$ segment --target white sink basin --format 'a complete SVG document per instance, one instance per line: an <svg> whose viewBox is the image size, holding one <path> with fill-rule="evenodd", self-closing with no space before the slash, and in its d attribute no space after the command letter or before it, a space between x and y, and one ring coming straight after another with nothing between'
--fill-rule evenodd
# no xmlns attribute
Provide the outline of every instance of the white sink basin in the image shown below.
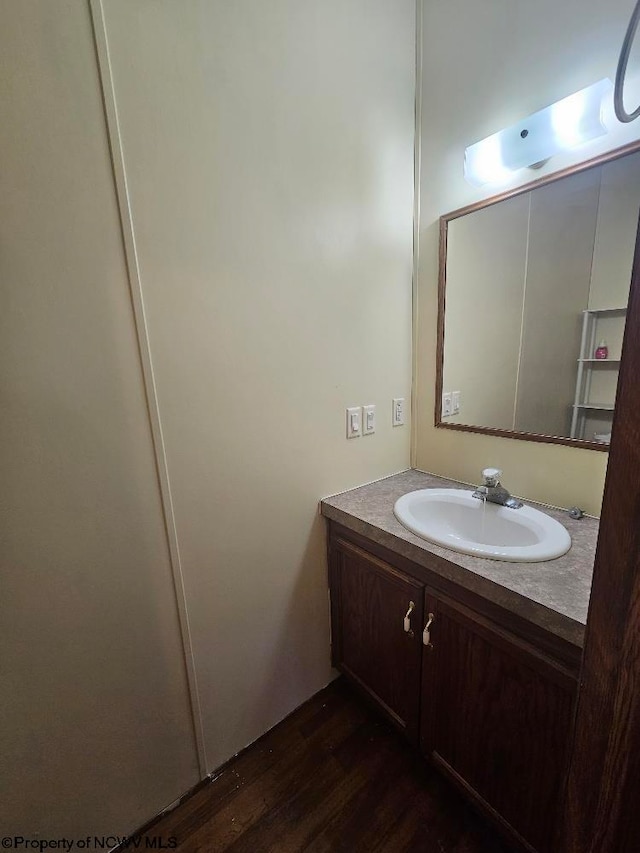
<svg viewBox="0 0 640 853"><path fill-rule="evenodd" d="M567 552L571 546L571 538L564 526L546 514L526 505L518 509L507 508L472 497L472 491L453 489L426 489L408 493L398 499L394 507L395 516L401 523L416 535L449 549L471 555L498 560L516 562L537 562L553 559Z"/></svg>

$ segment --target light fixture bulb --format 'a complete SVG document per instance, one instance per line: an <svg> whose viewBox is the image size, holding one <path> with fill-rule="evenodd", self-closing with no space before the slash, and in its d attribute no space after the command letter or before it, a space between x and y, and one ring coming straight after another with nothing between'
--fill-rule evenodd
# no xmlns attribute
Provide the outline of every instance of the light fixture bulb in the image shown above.
<svg viewBox="0 0 640 853"><path fill-rule="evenodd" d="M550 106L551 116L551 126L558 144L564 148L570 148L581 143L584 138L581 124L586 113L588 100L584 90L576 93Z"/></svg>
<svg viewBox="0 0 640 853"><path fill-rule="evenodd" d="M482 184L507 180L511 172L505 165L503 160L500 134L493 134L465 151L465 176L469 179L469 174L474 175L474 183Z"/></svg>

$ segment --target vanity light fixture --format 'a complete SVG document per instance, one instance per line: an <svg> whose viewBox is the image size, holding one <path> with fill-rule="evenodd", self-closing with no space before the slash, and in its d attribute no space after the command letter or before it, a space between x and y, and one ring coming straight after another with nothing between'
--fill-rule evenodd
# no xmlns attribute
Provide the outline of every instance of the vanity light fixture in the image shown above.
<svg viewBox="0 0 640 853"><path fill-rule="evenodd" d="M464 174L467 181L478 186L507 180L513 172L525 167L534 167L560 152L608 133L602 119L602 109L605 96L611 92L612 82L605 78L533 114L521 121L468 147L465 151Z"/></svg>

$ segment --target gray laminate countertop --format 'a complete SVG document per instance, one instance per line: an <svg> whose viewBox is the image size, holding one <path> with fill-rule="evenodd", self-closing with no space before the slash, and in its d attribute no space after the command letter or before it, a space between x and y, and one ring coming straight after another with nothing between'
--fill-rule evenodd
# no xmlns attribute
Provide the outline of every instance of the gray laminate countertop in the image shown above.
<svg viewBox="0 0 640 853"><path fill-rule="evenodd" d="M572 546L568 553L554 560L535 563L515 563L480 558L455 552L424 540L409 531L394 516L393 507L396 500L406 492L429 488L470 488L464 484L414 470L407 471L325 499L321 503L321 511L324 516L425 567L573 643L581 646L583 642L599 523L597 519L586 517L577 521L571 519L567 512L542 506L541 510L561 522L572 536ZM429 560L430 555L437 555L441 560Z"/></svg>

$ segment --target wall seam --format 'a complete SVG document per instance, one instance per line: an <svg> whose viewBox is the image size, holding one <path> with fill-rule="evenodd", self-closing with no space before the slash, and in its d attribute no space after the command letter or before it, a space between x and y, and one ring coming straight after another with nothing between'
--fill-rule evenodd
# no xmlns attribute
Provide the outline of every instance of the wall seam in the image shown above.
<svg viewBox="0 0 640 853"><path fill-rule="evenodd" d="M414 468L417 463L418 431L418 392L417 388L418 368L418 310L419 288L420 228L421 162L422 92L422 75L423 53L422 49L423 15L423 0L416 0L415 49L415 95L414 118L414 203L413 226L413 263L412 286L412 349L411 362L412 366L411 395L410 465Z"/></svg>
<svg viewBox="0 0 640 853"><path fill-rule="evenodd" d="M515 432L516 427L518 408L518 400L521 368L524 339L525 316L527 289L531 220L532 198L532 191L528 195L527 232L527 237L525 253L522 308L521 317L519 349L517 365L512 422L512 428Z"/></svg>
<svg viewBox="0 0 640 853"><path fill-rule="evenodd" d="M109 50L104 9L102 0L89 0L112 166L120 219L121 230L146 400L151 432L167 542L180 628L192 718L201 778L207 776L208 769L202 716L184 582L170 481L149 338L134 228Z"/></svg>

